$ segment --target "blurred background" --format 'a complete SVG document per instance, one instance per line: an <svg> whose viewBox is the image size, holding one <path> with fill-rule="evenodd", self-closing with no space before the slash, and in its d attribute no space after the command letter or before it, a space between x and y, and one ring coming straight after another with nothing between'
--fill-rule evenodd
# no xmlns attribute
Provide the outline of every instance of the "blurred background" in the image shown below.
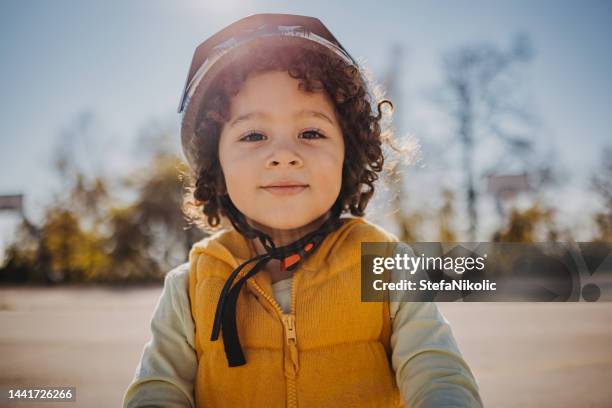
<svg viewBox="0 0 612 408"><path fill-rule="evenodd" d="M395 107L391 121L397 140L412 145L414 153L380 180L366 216L408 241L612 241L612 49L612 1L557 1L303 2L216 0L174 2L166 1L99 2L54 1L4 2L0 6L0 90L0 166L0 386L77 385L77 406L118 406L137 365L143 345L149 338L148 325L166 272L185 261L192 243L205 236L196 227L189 227L180 211L185 167L180 149L178 104L194 49L204 39L235 20L254 13L277 12L318 16L342 43L370 72ZM609 406L612 396L608 385L612 380L612 308L605 303L588 304L439 304L478 380L487 406Z"/></svg>

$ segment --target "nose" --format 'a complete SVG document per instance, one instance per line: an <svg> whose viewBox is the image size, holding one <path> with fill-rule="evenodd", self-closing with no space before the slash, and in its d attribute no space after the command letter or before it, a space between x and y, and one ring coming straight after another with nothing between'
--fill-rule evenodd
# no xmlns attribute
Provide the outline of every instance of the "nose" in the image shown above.
<svg viewBox="0 0 612 408"><path fill-rule="evenodd" d="M303 166L303 160L295 151L285 144L275 146L266 162L266 168L291 167L298 168Z"/></svg>

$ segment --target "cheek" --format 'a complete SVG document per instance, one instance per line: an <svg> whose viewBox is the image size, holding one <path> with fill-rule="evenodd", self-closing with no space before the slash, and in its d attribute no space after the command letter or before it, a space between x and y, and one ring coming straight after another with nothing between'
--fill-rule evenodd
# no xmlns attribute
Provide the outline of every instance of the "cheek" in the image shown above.
<svg viewBox="0 0 612 408"><path fill-rule="evenodd" d="M324 187L327 192L339 192L341 187L344 156L343 151L335 149L322 153L318 154L314 161L315 165L313 167L320 186Z"/></svg>
<svg viewBox="0 0 612 408"><path fill-rule="evenodd" d="M252 168L248 165L248 161L244 160L231 160L222 165L224 174L228 190L238 191L250 186L254 175Z"/></svg>
<svg viewBox="0 0 612 408"><path fill-rule="evenodd" d="M248 197L256 186L256 172L254 167L252 158L236 154L236 152L226 152L220 151L220 161L228 193L233 200L238 201L242 201L244 196L248 200Z"/></svg>

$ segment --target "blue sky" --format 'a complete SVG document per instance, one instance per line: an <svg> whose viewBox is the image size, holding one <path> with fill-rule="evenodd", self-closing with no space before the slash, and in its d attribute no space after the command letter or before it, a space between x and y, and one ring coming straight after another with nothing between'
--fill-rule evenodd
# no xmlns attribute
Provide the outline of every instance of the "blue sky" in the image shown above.
<svg viewBox="0 0 612 408"><path fill-rule="evenodd" d="M138 134L153 120L174 128L178 125L177 105L194 48L208 36L237 19L257 12L281 12L316 16L326 24L352 55L366 61L376 76L381 76L387 67L391 43L401 43L408 50L401 82L406 106L398 106L404 128L426 141L429 126L418 96L440 83L440 54L459 45L487 41L506 48L516 33L525 32L531 36L537 55L526 72L528 93L533 97L531 103L542 123L547 143L554 147L555 159L565 164L569 183L581 185L600 159L601 147L611 143L612 115L612 49L612 1L469 1L335 2L325 1L291 2L247 0L179 1L119 1L81 2L75 1L5 1L0 6L0 86L3 96L0 100L0 194L26 193L26 212L36 219L58 181L51 169L50 156L63 129L70 127L81 112L92 111L98 131L94 134L96 151L91 157L99 166L127 172Z"/></svg>

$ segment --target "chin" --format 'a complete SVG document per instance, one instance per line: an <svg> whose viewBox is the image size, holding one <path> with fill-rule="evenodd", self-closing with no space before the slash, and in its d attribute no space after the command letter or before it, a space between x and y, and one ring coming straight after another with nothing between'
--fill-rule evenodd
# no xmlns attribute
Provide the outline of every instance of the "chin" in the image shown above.
<svg viewBox="0 0 612 408"><path fill-rule="evenodd" d="M249 217L263 227L278 230L288 230L297 229L305 226L312 222L308 217L304 217L296 218L295 216L298 211L288 214L284 214L272 211L275 216L271 217L269 213L264 217Z"/></svg>
<svg viewBox="0 0 612 408"><path fill-rule="evenodd" d="M280 230L290 230L299 228L304 226L308 224L308 222L304 220L304 221L292 219L293 220L281 220L277 219L273 220L269 220L266 222L261 223L269 228Z"/></svg>

